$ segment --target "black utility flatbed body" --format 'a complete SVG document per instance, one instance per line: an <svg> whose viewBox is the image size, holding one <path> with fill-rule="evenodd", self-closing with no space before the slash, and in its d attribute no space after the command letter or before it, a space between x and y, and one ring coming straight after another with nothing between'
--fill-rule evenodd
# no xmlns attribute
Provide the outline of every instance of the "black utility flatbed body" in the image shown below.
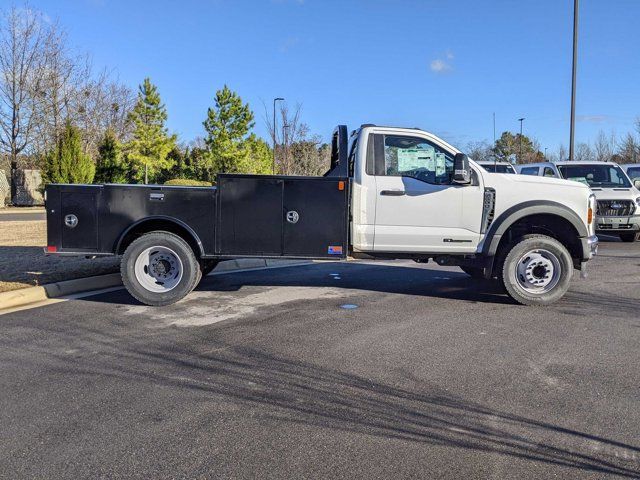
<svg viewBox="0 0 640 480"><path fill-rule="evenodd" d="M217 187L186 187L155 185L124 185L120 184L88 185L51 184L46 186L46 200L48 235L48 252L61 254L104 255L121 254L133 238L152 230L168 230L187 238L200 258L277 257L318 259L329 258L346 258L349 245L349 178L336 176L312 177L262 175L219 174Z"/></svg>

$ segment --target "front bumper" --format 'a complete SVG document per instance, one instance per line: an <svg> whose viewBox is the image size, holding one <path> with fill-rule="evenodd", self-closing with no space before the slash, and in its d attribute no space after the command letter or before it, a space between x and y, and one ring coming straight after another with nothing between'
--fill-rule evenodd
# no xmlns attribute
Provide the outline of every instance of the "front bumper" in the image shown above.
<svg viewBox="0 0 640 480"><path fill-rule="evenodd" d="M596 231L601 232L613 232L617 233L632 232L636 232L640 231L640 216L634 215L635 216L615 217L596 217Z"/></svg>
<svg viewBox="0 0 640 480"><path fill-rule="evenodd" d="M597 254L598 246L599 241L597 236L593 235L585 238L581 238L582 248L582 260L585 261L590 260L593 256Z"/></svg>

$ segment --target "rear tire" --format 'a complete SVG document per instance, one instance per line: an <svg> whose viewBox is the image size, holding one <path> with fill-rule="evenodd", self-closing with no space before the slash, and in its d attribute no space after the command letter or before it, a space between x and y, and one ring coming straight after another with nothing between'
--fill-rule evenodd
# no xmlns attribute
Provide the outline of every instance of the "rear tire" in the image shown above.
<svg viewBox="0 0 640 480"><path fill-rule="evenodd" d="M564 296L569 287L573 272L573 261L567 249L558 240L545 235L532 234L524 236L517 240L509 247L503 264L501 277L505 288L510 296L517 302L524 305L548 305L554 303Z"/></svg>
<svg viewBox="0 0 640 480"><path fill-rule="evenodd" d="M152 306L162 306L172 304L182 299L194 289L201 277L200 266L193 251L186 241L174 234L168 232L156 231L143 235L130 244L123 255L121 266L121 273L124 285L132 296L144 304Z"/></svg>
<svg viewBox="0 0 640 480"><path fill-rule="evenodd" d="M621 240L624 242L629 242L627 243L635 242L637 238L637 234L635 232L633 233L623 233L619 235Z"/></svg>

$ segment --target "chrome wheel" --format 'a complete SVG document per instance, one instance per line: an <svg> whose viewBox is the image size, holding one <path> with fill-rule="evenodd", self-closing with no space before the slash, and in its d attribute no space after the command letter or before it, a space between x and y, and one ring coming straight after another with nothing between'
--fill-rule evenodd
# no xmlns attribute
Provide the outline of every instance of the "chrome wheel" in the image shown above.
<svg viewBox="0 0 640 480"><path fill-rule="evenodd" d="M181 281L183 274L183 267L182 262L177 254L169 248L160 246L148 247L140 253L136 259L134 269L135 276L140 285L149 291L156 293L161 293L168 292L175 288Z"/></svg>
<svg viewBox="0 0 640 480"><path fill-rule="evenodd" d="M557 256L548 250L544 249L535 249L524 254L517 263L517 267L516 278L521 288L530 293L537 294L542 294L551 291L558 283L562 274L562 267L560 261Z"/></svg>

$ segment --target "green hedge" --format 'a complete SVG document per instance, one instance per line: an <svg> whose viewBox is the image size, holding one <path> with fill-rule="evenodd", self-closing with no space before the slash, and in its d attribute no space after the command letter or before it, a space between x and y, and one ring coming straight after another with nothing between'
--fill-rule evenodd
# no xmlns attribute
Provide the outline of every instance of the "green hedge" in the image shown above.
<svg viewBox="0 0 640 480"><path fill-rule="evenodd" d="M213 186L210 182L194 180L190 179L172 179L165 182L164 185L183 186Z"/></svg>

